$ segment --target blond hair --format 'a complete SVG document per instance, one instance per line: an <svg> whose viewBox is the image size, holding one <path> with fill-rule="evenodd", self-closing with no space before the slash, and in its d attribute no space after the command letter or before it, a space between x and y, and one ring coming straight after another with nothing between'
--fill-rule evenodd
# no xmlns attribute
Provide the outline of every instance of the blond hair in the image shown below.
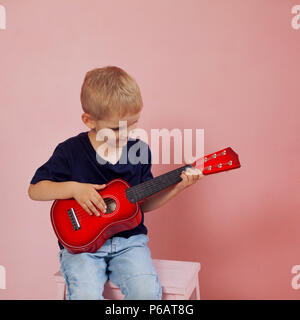
<svg viewBox="0 0 300 320"><path fill-rule="evenodd" d="M81 89L80 99L82 106L84 112L88 113L97 120L106 119L112 115L118 114L120 118L129 114L134 114L140 111L143 107L143 103L139 87L134 78L120 68L115 66L108 66L101 68L96 68L87 72Z"/></svg>

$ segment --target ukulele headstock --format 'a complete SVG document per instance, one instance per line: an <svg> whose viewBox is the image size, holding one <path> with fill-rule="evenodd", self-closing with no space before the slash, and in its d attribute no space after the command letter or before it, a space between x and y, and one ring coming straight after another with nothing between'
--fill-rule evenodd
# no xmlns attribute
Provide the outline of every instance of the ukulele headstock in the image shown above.
<svg viewBox="0 0 300 320"><path fill-rule="evenodd" d="M199 167L203 174L206 175L212 174L224 171L235 169L241 167L238 156L238 154L234 152L232 148L229 147L207 155L203 158L201 158L193 162L191 165L196 168Z"/></svg>

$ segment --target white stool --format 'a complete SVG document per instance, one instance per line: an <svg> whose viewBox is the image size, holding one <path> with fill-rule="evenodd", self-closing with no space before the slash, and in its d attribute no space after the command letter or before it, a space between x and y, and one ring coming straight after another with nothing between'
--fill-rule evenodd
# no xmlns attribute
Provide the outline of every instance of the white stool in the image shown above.
<svg viewBox="0 0 300 320"><path fill-rule="evenodd" d="M153 259L153 265L158 275L159 280L162 287L162 299L165 300L190 300L188 299L200 300L200 290L198 274L200 270L201 266L199 262L193 262L169 260L165 260ZM109 279L104 286L103 295L104 299L109 300L121 300L125 297L121 292L120 288L114 285ZM57 299L60 300L65 299L66 289L64 277L59 271L54 274L57 287Z"/></svg>

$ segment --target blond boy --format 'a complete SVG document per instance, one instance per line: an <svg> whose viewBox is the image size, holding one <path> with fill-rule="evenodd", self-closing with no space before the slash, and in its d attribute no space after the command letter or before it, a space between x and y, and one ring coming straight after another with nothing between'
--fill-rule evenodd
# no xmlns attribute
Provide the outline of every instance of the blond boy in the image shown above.
<svg viewBox="0 0 300 320"><path fill-rule="evenodd" d="M105 212L106 205L98 191L104 188L106 183L116 178L121 178L125 180L132 186L153 178L151 170L151 152L148 145L140 139L130 139L129 134L135 128L140 117L143 105L140 90L135 80L121 68L113 66L101 67L87 72L81 90L81 100L83 111L82 120L89 130L72 137L58 144L49 160L37 169L31 181L28 192L31 199L36 200L50 200L74 198L89 214L99 216L99 210ZM156 271L153 266L150 251L148 247L148 231L144 223L144 213L159 208L185 188L195 183L202 176L200 171L189 169L181 174L182 181L171 187L153 195L141 204L142 221L136 228L118 233L109 239L94 253L87 253L72 254L59 243L60 249L59 253L60 269L65 278L67 291L66 299L103 299L104 284L109 279L120 288L126 299L162 300L162 289ZM148 150L148 162L135 164L119 161L135 143L139 143L146 147L139 150ZM111 129L116 139L113 145L109 138L100 140L96 139L97 133L104 129ZM127 133L122 131L119 127L119 121L127 121Z"/></svg>

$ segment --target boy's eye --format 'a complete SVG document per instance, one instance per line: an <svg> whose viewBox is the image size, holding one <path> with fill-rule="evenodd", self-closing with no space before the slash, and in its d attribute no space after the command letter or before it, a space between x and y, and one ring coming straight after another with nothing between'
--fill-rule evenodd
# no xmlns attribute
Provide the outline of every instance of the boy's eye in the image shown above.
<svg viewBox="0 0 300 320"><path fill-rule="evenodd" d="M118 128L120 127L116 128L109 128L114 131L118 131L120 129L121 132L123 129L124 128ZM130 125L129 124L129 128L136 124L137 124L138 121L136 121Z"/></svg>
<svg viewBox="0 0 300 320"><path fill-rule="evenodd" d="M118 127L116 128L109 128L114 131L117 131L121 128Z"/></svg>

